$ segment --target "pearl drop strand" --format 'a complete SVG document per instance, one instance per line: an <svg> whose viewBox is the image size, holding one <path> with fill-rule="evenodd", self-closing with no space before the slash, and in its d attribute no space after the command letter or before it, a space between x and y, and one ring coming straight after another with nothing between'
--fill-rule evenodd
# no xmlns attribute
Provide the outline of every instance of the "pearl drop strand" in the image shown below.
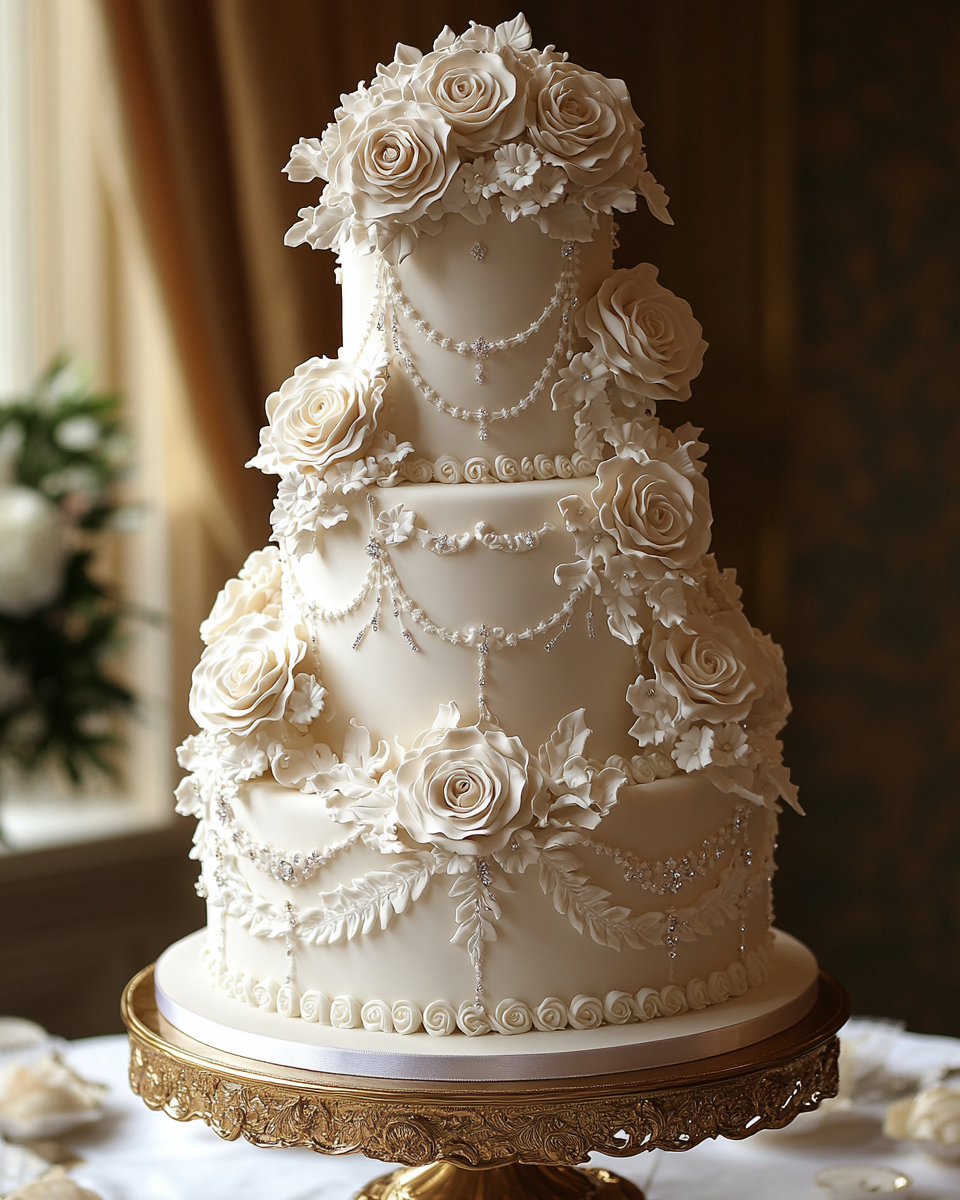
<svg viewBox="0 0 960 1200"><path fill-rule="evenodd" d="M320 849L314 849L308 852L284 850L265 842L258 842L238 823L230 805L221 799L217 812L218 819L225 828L236 853L249 860L258 870L280 882L295 887L307 881L323 869L337 854L353 845L359 838L362 831L358 830L342 840Z"/></svg>
<svg viewBox="0 0 960 1200"><path fill-rule="evenodd" d="M637 882L641 889L659 895L676 895L688 881L704 875L722 859L727 850L736 848L745 823L749 816L752 805L742 803L737 805L732 816L713 834L703 839L699 850L689 850L678 859L650 862L641 860L628 851L622 851L585 835L580 840L579 844L589 848L599 855L609 857L624 869L624 879L628 882ZM753 866L748 857L747 866Z"/></svg>
<svg viewBox="0 0 960 1200"><path fill-rule="evenodd" d="M435 329L415 308L403 289L396 271L388 264L384 264L386 283L385 291L393 308L412 320L418 332L429 342L464 357L472 355L478 360L478 383L483 383L482 360L492 355L527 343L540 329L565 298L572 298L576 291L576 277L579 273L579 249L576 243L565 242L561 252L566 262L549 301L539 316L525 329L510 337L489 341L480 336L471 341L457 341Z"/></svg>
<svg viewBox="0 0 960 1200"><path fill-rule="evenodd" d="M390 337L394 349L411 381L422 396L440 412L455 419L477 423L479 440L488 440L488 426L491 421L516 418L539 399L548 381L563 360L569 361L573 354L574 333L571 312L578 306L579 246L575 243L565 243L562 252L571 262L563 271L551 299L539 317L521 333L490 343L481 337L472 342L456 342L435 330L418 314L402 291L395 273L389 273L384 291L387 303L377 319L377 328L383 327L385 349L387 349L387 308L389 312ZM483 360L492 353L526 343L539 330L562 301L563 310L556 343L542 371L530 391L515 405L492 411L484 407L469 409L447 402L420 374L414 364L410 349L401 332L397 311L414 318L416 327L428 341L462 355L473 354L477 360L477 383L483 383Z"/></svg>
<svg viewBox="0 0 960 1200"><path fill-rule="evenodd" d="M358 649L368 632L379 632L383 598L389 598L393 614L407 643L416 654L421 648L403 622L406 615L422 632L451 644L478 650L478 706L482 716L487 712L484 688L486 681L486 659L490 651L516 647L560 627L557 633L544 647L549 653L569 626L569 620L578 602L586 593L586 587L581 585L572 590L561 607L548 618L522 630L510 631L484 623L453 629L435 623L405 590L390 560L385 543L376 530L376 508L372 496L367 496L370 515L370 535L366 550L370 560L370 566L359 591L349 604L338 610L324 609L306 599L289 558L284 558L284 579L290 600L305 623L336 621L358 609L363 600L375 590L376 602L373 616L361 629L354 640L353 648ZM317 646L317 635L313 630L310 640Z"/></svg>

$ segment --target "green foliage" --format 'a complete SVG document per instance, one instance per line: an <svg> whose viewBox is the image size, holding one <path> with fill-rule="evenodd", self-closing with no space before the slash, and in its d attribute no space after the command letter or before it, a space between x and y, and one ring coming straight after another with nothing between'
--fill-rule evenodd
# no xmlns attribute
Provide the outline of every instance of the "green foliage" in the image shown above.
<svg viewBox="0 0 960 1200"><path fill-rule="evenodd" d="M90 769L115 774L116 752L122 742L120 716L133 708L134 696L109 673L109 657L117 650L126 609L120 598L96 579L91 570L97 540L123 514L115 493L129 461L129 444L121 422L121 400L115 395L92 393L64 360L56 361L28 396L0 405L0 489L18 486L35 489L58 508L66 550L59 587L50 601L30 611L0 611L0 756L29 771L53 766L78 785ZM0 544L0 567L5 550Z"/></svg>

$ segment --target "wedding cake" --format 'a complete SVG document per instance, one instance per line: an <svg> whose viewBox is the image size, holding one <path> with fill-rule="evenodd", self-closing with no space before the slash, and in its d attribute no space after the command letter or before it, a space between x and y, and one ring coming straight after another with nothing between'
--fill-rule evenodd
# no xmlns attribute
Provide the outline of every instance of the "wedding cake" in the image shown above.
<svg viewBox="0 0 960 1200"><path fill-rule="evenodd" d="M293 182L327 181L316 206L303 208L285 241L336 252L343 304L343 347L336 358L312 357L270 396L255 467L279 477L271 547L255 552L222 591L201 631L206 648L194 674L190 709L201 731L182 746L178 811L198 818L196 849L209 916L201 956L209 987L296 1030L308 1023L369 1033L466 1037L596 1029L705 1009L764 985L771 965L771 882L778 801L797 802L776 740L789 709L781 653L743 614L734 575L709 554L711 515L700 430L663 423L657 413L687 399L707 348L689 305L661 284L653 265L613 270L617 215L645 206L667 223L667 196L647 168L639 121L623 83L581 68L550 47L536 51L523 16L501 26L442 32L428 54L404 45L339 107L323 137L300 140L285 170Z"/></svg>

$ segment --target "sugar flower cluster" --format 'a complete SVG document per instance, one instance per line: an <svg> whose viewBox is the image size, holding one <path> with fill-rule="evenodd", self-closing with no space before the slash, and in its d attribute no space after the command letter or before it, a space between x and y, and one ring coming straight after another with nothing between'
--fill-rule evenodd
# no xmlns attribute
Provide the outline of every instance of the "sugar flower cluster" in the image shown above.
<svg viewBox="0 0 960 1200"><path fill-rule="evenodd" d="M478 223L483 222L497 203L510 221L529 216L552 238L590 241L602 213L634 211L639 193L657 218L670 224L666 195L647 168L639 121L624 83L581 68L553 49L532 50L530 28L522 14L495 28L474 24L459 37L446 27L428 54L399 43L392 63L379 66L373 82L346 96L322 138L300 139L285 169L291 181L306 182L318 178L328 181L317 205L299 210L300 221L287 232L286 243L365 254L378 250L394 264L410 253L420 233L438 233L448 212Z"/></svg>
<svg viewBox="0 0 960 1200"><path fill-rule="evenodd" d="M385 486L395 481L400 465L413 450L411 443L398 444L390 433L377 434L377 419L381 409L386 378L386 354L376 357L369 367L358 366L342 355L335 359L315 356L304 363L266 401L268 424L260 430L260 451L247 465L282 477L272 516L274 538L292 554L300 554L311 548L318 528L329 528L348 517L343 499L375 483Z"/></svg>
<svg viewBox="0 0 960 1200"><path fill-rule="evenodd" d="M790 711L782 653L772 640L752 627L743 612L733 570L720 571L709 550L712 516L698 430L687 424L672 432L651 415L629 416L629 436L624 436L624 418L616 416L610 397L585 402L577 415L583 429L619 446L619 454L601 461L590 497L574 494L558 502L564 522L574 541L576 558L556 568L555 581L568 589L583 589L603 604L610 634L634 647L640 672L625 696L636 718L630 732L643 751L629 763L612 759L638 784L683 771L703 771L719 789L774 808L779 797L796 806L797 791L781 761L781 743L775 738Z"/></svg>
<svg viewBox="0 0 960 1200"><path fill-rule="evenodd" d="M272 761L282 758L288 745L303 740L306 730L323 710L326 692L308 665L308 636L305 628L282 617L280 554L274 547L252 552L236 578L229 581L221 591L199 633L207 646L193 674L189 710L232 779L252 779L268 770ZM181 752L182 764L193 770L190 749Z"/></svg>

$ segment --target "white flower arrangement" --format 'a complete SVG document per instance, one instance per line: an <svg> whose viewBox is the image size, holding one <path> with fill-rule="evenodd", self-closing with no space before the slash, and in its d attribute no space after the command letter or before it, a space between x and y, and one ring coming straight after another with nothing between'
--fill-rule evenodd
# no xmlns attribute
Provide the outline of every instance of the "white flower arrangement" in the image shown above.
<svg viewBox="0 0 960 1200"><path fill-rule="evenodd" d="M377 249L393 264L403 260L421 233L438 233L447 214L460 211L468 220L483 222L496 202L510 221L522 216L535 220L550 237L583 242L592 239L600 214L634 211L639 193L657 218L670 224L665 193L647 169L639 121L624 83L581 68L550 47L536 51L523 14L495 28L474 24L459 37L446 27L428 55L399 43L393 62L379 68L373 82L346 96L322 139L300 139L284 171L293 182L328 181L317 205L299 210L300 220L286 233L285 244L369 253Z"/></svg>
<svg viewBox="0 0 960 1200"><path fill-rule="evenodd" d="M0 760L25 773L49 770L77 787L88 774L117 775L125 716L136 706L132 692L115 676L122 626L129 613L120 596L102 580L94 566L98 544L106 533L130 528L132 512L121 504L118 486L129 469L130 444L122 425L120 397L92 392L82 372L58 359L27 395L0 404Z"/></svg>

